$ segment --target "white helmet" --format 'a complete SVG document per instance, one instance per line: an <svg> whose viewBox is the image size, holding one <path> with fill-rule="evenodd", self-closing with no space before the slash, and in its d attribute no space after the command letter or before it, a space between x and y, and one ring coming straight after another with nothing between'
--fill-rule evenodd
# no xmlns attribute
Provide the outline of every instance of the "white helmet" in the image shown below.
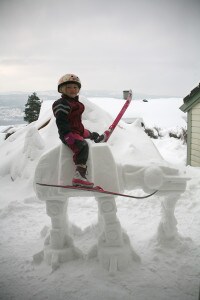
<svg viewBox="0 0 200 300"><path fill-rule="evenodd" d="M77 76L73 74L67 74L63 75L59 80L58 83L58 92L62 93L61 92L61 89L60 89L64 84L69 83L76 83L80 89L81 87L81 82L78 76Z"/></svg>

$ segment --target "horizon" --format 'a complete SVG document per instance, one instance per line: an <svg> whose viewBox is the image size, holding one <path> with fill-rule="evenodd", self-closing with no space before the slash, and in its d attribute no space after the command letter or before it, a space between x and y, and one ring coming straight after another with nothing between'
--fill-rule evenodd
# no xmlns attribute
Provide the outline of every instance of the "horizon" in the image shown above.
<svg viewBox="0 0 200 300"><path fill-rule="evenodd" d="M106 93L108 98L110 96L113 94L113 97L117 97L117 94L119 98L120 93L122 98L123 98L123 91L128 90L130 89L128 89L118 90L120 89L115 90L103 89L81 89L79 95L83 97L85 93L88 97L106 97ZM43 95L43 93L46 94L53 94L53 96L60 96L60 93L57 92L57 90L50 89L48 90L27 90L25 91L17 90L0 92L0 96L6 96L23 95L27 95L35 93L38 94ZM183 98L187 95L182 96L178 95L173 95L153 94L149 94L145 92L138 91L134 91L132 88L133 93L133 97L135 94L135 96L143 98L170 98ZM186 94L188 95L192 89L191 87L191 90ZM91 96L93 92L95 95Z"/></svg>

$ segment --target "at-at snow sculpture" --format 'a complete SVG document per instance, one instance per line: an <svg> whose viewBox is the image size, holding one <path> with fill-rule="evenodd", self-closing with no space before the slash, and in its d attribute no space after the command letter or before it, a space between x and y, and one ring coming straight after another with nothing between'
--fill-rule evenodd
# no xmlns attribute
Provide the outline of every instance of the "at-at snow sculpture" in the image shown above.
<svg viewBox="0 0 200 300"><path fill-rule="evenodd" d="M124 159L124 161L119 162L117 155L123 155L123 147L120 153L116 154L115 149L122 141L116 138L115 142L98 144L90 142L90 154L88 162L89 173L94 184L102 187L107 190L118 192L130 191L139 188L148 193L158 190L157 195L163 195L162 208L162 217L158 229L158 238L161 236L167 239L175 238L178 234L176 225L177 223L174 213L175 206L180 194L185 191L187 179L185 175L180 173L178 169L171 166L164 161L150 140L141 127L137 124L133 124L126 128L120 127L118 132L116 131L115 135L124 136L132 134L140 138L137 145L130 143L124 146L129 148L131 160ZM36 168L34 182L35 190L39 199L46 202L46 210L48 215L51 219L52 227L50 231L50 235L46 238L43 252L45 260L55 269L62 263L73 259L82 257L82 252L74 246L73 240L70 234L67 213L68 200L73 201L72 197L83 197L82 192L73 193L68 190L60 188L39 186L35 183L59 184L64 185L71 184L72 176L74 173L74 166L72 160L72 155L69 149L60 143L41 157ZM98 223L100 232L97 243L88 253L88 257L93 257L97 256L101 264L105 268L112 274L129 266L132 260L140 261L140 257L132 247L128 236L121 227L120 222L117 216L117 209L114 196L95 195L98 206ZM148 152L153 154L153 159L147 152L145 160L140 159L149 148L153 148ZM95 196L90 192L84 192L84 196L91 197Z"/></svg>

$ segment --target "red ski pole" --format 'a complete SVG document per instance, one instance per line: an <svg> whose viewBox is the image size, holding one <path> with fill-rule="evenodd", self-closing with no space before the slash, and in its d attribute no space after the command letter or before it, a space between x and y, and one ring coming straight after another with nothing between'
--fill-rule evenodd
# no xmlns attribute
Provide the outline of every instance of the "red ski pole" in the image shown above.
<svg viewBox="0 0 200 300"><path fill-rule="evenodd" d="M99 137L95 142L97 143L102 142L107 142L114 130L124 114L130 104L130 103L132 99L132 90L129 90L129 92L125 103L117 116L113 122L107 130L101 135Z"/></svg>

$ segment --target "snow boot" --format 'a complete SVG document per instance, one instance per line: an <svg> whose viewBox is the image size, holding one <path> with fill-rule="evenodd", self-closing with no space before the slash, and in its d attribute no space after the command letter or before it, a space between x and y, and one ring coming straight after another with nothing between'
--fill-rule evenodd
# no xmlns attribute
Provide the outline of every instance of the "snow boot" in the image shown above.
<svg viewBox="0 0 200 300"><path fill-rule="evenodd" d="M75 186L79 186L92 188L94 185L94 183L88 181L87 177L86 179L87 166L85 165L77 165L76 168L75 174L72 181L72 185Z"/></svg>

